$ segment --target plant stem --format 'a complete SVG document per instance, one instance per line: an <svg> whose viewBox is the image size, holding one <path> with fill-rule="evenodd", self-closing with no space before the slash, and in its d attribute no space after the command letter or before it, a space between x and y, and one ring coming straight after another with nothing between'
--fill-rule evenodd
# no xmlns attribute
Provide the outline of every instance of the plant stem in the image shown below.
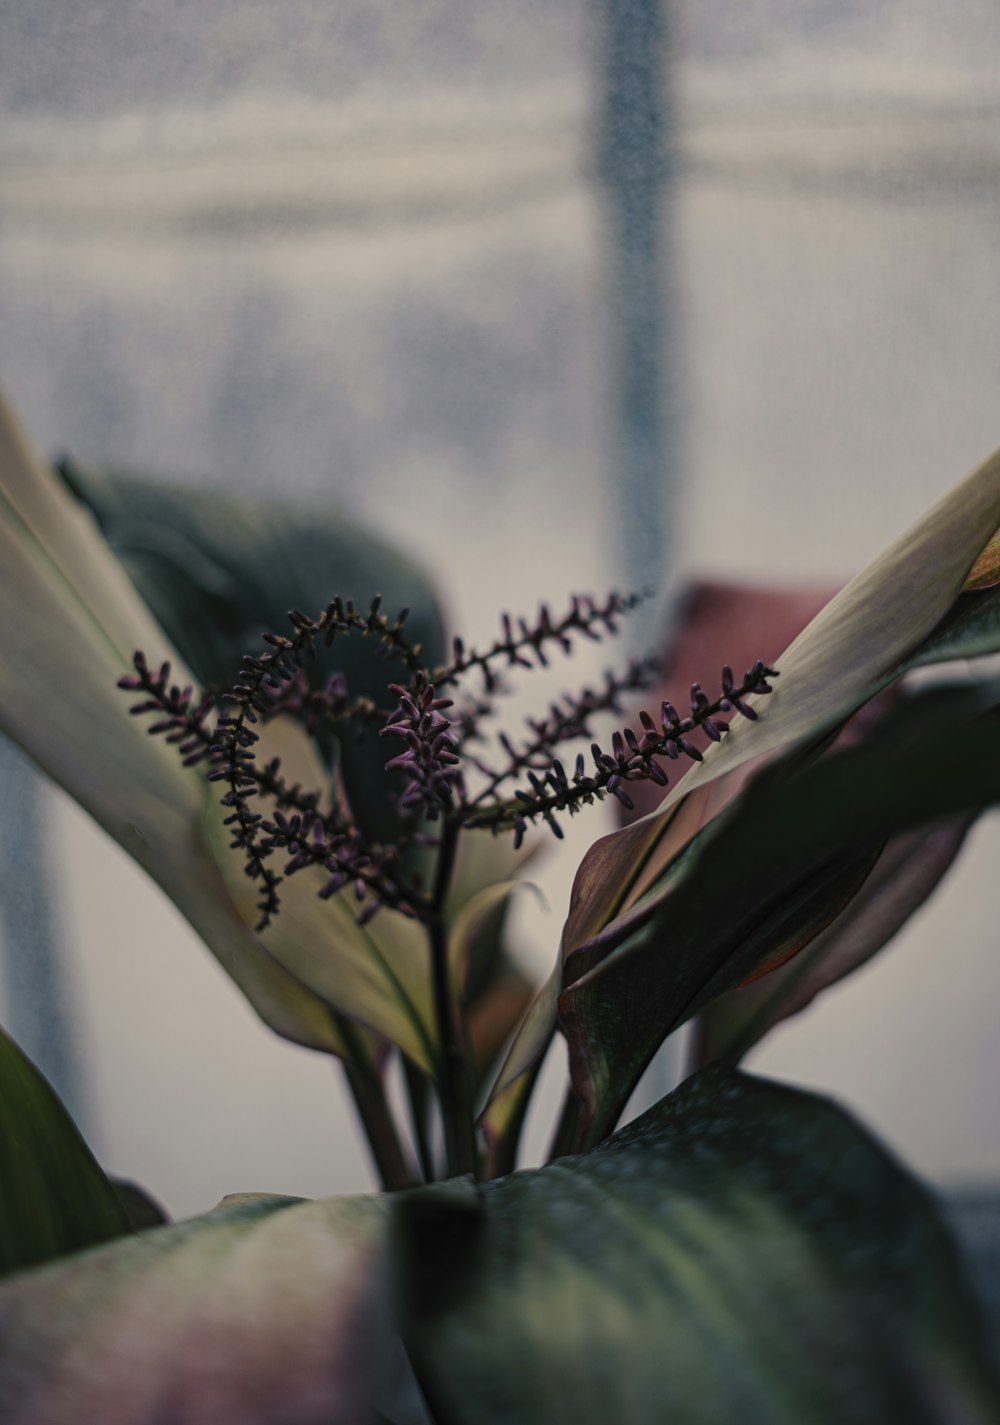
<svg viewBox="0 0 1000 1425"><path fill-rule="evenodd" d="M407 1158L387 1101L383 1083L354 1024L343 1015L333 1014L334 1023L350 1059L344 1061L342 1067L382 1185L388 1192L418 1185L420 1179Z"/></svg>
<svg viewBox="0 0 1000 1425"><path fill-rule="evenodd" d="M430 1094L431 1086L428 1077L404 1056L402 1062L415 1143L420 1167L426 1182L433 1182L436 1177L434 1158L430 1139L428 1118L431 1104Z"/></svg>
<svg viewBox="0 0 1000 1425"><path fill-rule="evenodd" d="M440 1050L439 1088L448 1170L453 1175L472 1174L478 1177L478 1154L459 1005L452 998L448 957L448 940L444 906L453 868L460 826L458 822L446 818L443 825L430 911L426 924L430 947L433 1003Z"/></svg>
<svg viewBox="0 0 1000 1425"><path fill-rule="evenodd" d="M352 1066L345 1064L345 1075L368 1142L370 1151L384 1189L394 1191L418 1185L420 1180L408 1163L386 1102L382 1085L372 1082L368 1075Z"/></svg>

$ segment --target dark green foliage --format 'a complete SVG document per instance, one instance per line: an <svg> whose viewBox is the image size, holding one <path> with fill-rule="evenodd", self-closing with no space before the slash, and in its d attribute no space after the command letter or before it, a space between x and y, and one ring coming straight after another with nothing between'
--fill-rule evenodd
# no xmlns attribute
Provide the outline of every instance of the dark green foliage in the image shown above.
<svg viewBox="0 0 1000 1425"><path fill-rule="evenodd" d="M905 828L1000 802L1000 716L995 709L1000 689L990 683L920 695L891 715L886 728L856 749L822 759L786 777L779 763L766 769L728 812L714 820L638 906L604 934L567 957L559 1012L569 1040L572 1079L584 1107L573 1140L578 1147L598 1141L613 1127L637 1079L664 1037L715 997L809 940L843 905L886 838Z"/></svg>
<svg viewBox="0 0 1000 1425"><path fill-rule="evenodd" d="M1000 1401L980 1321L962 1279L956 1253L929 1195L844 1114L824 1100L727 1070L710 1068L594 1152L461 1192L452 1184L411 1194L396 1202L396 1231L405 1306L404 1336L438 1425L773 1425L923 1425L996 1421Z"/></svg>
<svg viewBox="0 0 1000 1425"><path fill-rule="evenodd" d="M336 592L366 604L377 589L390 609L411 608L406 631L431 666L439 662L445 649L442 622L433 585L417 564L326 506L256 500L89 469L65 460L59 469L72 490L87 505L142 596L202 686L209 689L229 688L243 655L259 647L263 631L286 627L288 610L322 608ZM371 735L359 746L355 726L321 729L317 740L329 760L339 739L351 752L340 759L341 772L356 818L370 836L384 840L399 831L391 797L386 796L385 748ZM343 672L352 696L366 696L382 707L390 677L371 640L343 639L308 667L312 686L319 688L334 667Z"/></svg>
<svg viewBox="0 0 1000 1425"><path fill-rule="evenodd" d="M125 1208L54 1092L14 1043L0 1030L0 1276L21 1270L125 1234L130 1228Z"/></svg>

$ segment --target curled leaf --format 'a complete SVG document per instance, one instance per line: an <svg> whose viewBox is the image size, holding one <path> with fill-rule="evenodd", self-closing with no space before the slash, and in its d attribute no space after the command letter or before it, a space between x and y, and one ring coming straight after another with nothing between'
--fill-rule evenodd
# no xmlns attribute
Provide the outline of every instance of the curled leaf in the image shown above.
<svg viewBox="0 0 1000 1425"><path fill-rule="evenodd" d="M837 595L774 662L782 674L770 697L747 700L763 714L756 723L741 721L668 794L657 813L598 841L581 863L563 936L567 953L595 934L645 889L644 871L670 827L678 803L725 775L792 743L819 737L843 721L899 672L899 666L929 637L960 596L969 572L1000 519L1000 455L997 451Z"/></svg>
<svg viewBox="0 0 1000 1425"><path fill-rule="evenodd" d="M569 1041L572 1082L583 1108L576 1146L596 1143L613 1127L643 1069L668 1033L791 948L801 949L849 900L886 839L920 824L967 815L1000 799L1000 761L996 758L998 684L986 683L916 696L894 715L890 733L783 775L782 767L767 769L726 814L710 825L649 895L621 920L628 934L616 945L610 927L601 935L606 944L580 947L566 963L567 980L575 960L582 960L583 973L567 983L559 998L559 1020ZM934 780L925 774L933 762Z"/></svg>
<svg viewBox="0 0 1000 1425"><path fill-rule="evenodd" d="M701 1065L717 1059L735 1064L779 1022L807 1008L818 994L862 966L887 945L936 888L962 847L972 819L964 817L935 826L895 836L882 852L874 870L840 916L793 961L715 1000L699 1015L696 1058Z"/></svg>

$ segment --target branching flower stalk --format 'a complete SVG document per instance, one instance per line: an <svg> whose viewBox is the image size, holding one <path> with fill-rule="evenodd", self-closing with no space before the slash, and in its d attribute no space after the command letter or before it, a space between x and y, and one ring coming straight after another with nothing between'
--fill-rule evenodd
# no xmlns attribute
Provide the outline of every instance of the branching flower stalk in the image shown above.
<svg viewBox="0 0 1000 1425"><path fill-rule="evenodd" d="M534 623L502 615L500 636L480 651L455 638L451 663L432 667L404 632L407 610L389 620L377 596L363 614L352 602L336 598L315 618L293 609L290 634L265 633L262 651L244 656L236 683L221 696L172 685L168 663L153 671L141 651L135 654L133 671L119 686L140 696L131 712L156 715L149 732L164 735L189 767L204 767L210 781L219 784L226 820L248 876L260 886L258 932L263 934L281 906L279 889L285 879L313 867L324 872L319 897L352 893L361 924L383 911L419 921L426 933L438 1052L435 1080L442 1117L448 1173L477 1173L479 1156L472 1102L468 1027L450 982L446 905L460 839L467 832L511 833L519 847L530 825L542 821L561 839L560 818L610 795L631 808L627 783L646 780L667 786L666 762L703 756L690 735L697 729L716 742L727 732L727 714L757 717L746 697L768 693L774 671L758 660L738 683L728 667L722 670L720 694L713 699L695 683L686 714L664 701L656 718L642 711L638 727L613 732L608 749L594 739L593 720L598 714L623 713L628 696L649 687L658 670L653 660L635 660L596 690L586 687L551 704L547 714L528 720L528 736L518 740L503 730L491 739L483 728L508 688L508 671L547 666L553 649L571 654L576 637L598 640L617 631L617 620L640 601L613 593L602 604L578 595L558 619L543 605ZM384 764L403 786L386 785L398 813L400 833L385 846L365 837L349 808L284 779L279 760L258 761L259 727L280 713L292 716L314 737L322 726L362 737L377 726L379 735L402 744ZM375 639L377 655L400 666L404 677L386 683L385 705L352 694L338 669L316 688L306 670L320 643L328 647L344 635ZM407 853L414 847L430 848L434 858L430 886L424 884ZM569 771L557 754L567 742L590 739L590 761L581 750ZM481 681L479 694L463 686L472 674Z"/></svg>

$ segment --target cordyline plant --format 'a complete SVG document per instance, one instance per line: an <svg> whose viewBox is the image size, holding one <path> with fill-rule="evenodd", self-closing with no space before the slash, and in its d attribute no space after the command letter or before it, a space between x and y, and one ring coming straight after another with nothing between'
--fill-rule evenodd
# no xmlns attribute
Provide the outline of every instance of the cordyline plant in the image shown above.
<svg viewBox="0 0 1000 1425"><path fill-rule="evenodd" d="M656 664L643 660L543 709L521 734L499 730L509 680L614 629L634 599L575 597L561 614L509 620L486 646L445 640L431 590L415 566L323 512L269 508L39 461L7 412L0 423L0 722L157 879L273 1030L340 1059L386 1192L322 1203L244 1193L197 1220L171 1225L104 1175L44 1080L9 1040L0 1039L0 1422L417 1421L996 1421L1000 1412L994 1356L934 1199L859 1126L827 1101L742 1073L737 1063L769 1027L878 951L949 865L975 815L1000 798L1000 684L972 661L965 678L907 680L910 672L1000 651L1000 456L985 463L838 595L781 654L762 642L745 672L723 667L716 687L691 686L683 707L656 691ZM655 812L598 840L581 862L552 976L535 992L504 945L505 908L537 828L561 837L565 819L610 796L626 810L650 784L664 793ZM555 1035L568 1046L567 1084L544 1167L516 1172L522 1123L539 1068ZM617 1128L630 1095L665 1038L693 1021L693 1073L642 1118ZM404 1104L386 1091L394 1060L403 1068Z"/></svg>

